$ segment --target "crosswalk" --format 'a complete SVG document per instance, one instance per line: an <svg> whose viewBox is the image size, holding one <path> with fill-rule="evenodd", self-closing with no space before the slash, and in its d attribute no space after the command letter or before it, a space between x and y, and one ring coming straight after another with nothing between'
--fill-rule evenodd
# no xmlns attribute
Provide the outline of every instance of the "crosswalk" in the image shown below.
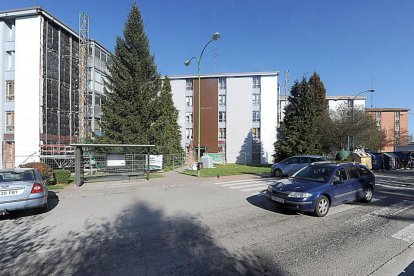
<svg viewBox="0 0 414 276"><path fill-rule="evenodd" d="M275 182L277 180L274 178L265 178L261 179L255 179L241 180L233 181L221 182L215 183L215 184L226 188L238 190L242 192L250 193L251 195L255 195L260 194L260 192L266 189L267 189L268 185L269 185Z"/></svg>

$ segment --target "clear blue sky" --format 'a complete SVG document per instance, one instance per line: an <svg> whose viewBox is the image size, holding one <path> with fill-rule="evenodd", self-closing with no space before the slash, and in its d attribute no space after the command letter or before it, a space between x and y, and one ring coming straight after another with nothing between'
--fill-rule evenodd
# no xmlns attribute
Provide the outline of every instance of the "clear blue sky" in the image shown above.
<svg viewBox="0 0 414 276"><path fill-rule="evenodd" d="M222 33L222 39L210 45L203 58L201 73L249 72L254 71L281 71L282 92L284 85L284 71L288 69L290 73L290 82L311 74L315 71L319 73L327 89L328 95L354 95L373 86L376 90L372 105L376 107L392 107L409 108L414 114L414 1L409 0L389 1L377 0L351 1L325 0L311 1L307 0L289 1L263 0L259 1L247 0L136 0L145 23L145 28L159 72L164 75L196 74L196 66L184 67L183 62L190 57L197 55L213 33L217 31ZM134 0L0 0L0 10L4 10L35 6L42 7L77 31L79 12L86 12L90 18L90 37L100 42L110 50L114 48L116 36L122 34L124 23ZM409 115L410 133L414 133L414 115ZM368 97L367 106L371 106L371 98Z"/></svg>

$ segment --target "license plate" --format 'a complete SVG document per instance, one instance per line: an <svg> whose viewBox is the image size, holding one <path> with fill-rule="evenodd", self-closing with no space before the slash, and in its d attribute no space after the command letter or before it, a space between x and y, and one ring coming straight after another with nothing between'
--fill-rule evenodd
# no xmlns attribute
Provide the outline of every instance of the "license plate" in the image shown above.
<svg viewBox="0 0 414 276"><path fill-rule="evenodd" d="M280 203L284 203L284 199L273 196L271 196L271 198L272 200Z"/></svg>
<svg viewBox="0 0 414 276"><path fill-rule="evenodd" d="M19 195L23 193L24 189L21 189L17 190L1 190L0 192L0 196L8 196Z"/></svg>

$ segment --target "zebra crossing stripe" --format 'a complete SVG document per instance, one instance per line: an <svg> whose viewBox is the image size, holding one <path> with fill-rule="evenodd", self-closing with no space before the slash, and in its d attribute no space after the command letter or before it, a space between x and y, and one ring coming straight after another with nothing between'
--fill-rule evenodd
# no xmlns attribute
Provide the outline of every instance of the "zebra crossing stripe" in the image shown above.
<svg viewBox="0 0 414 276"><path fill-rule="evenodd" d="M253 188L242 189L241 191L244 192L249 192L257 190L258 188L262 188L259 190L263 190L267 188L267 184L266 186L261 185L263 186L260 186Z"/></svg>
<svg viewBox="0 0 414 276"><path fill-rule="evenodd" d="M249 180L231 181L225 182L221 182L215 183L213 184L219 185L223 187L229 187L237 185L243 185L245 183L247 184L256 182L271 183L275 181L273 180L263 180L259 179L255 180L249 179Z"/></svg>
<svg viewBox="0 0 414 276"><path fill-rule="evenodd" d="M249 184L237 186L232 186L228 188L235 189L248 188L253 187L257 187L266 186L266 187L270 184L266 183L249 183Z"/></svg>
<svg viewBox="0 0 414 276"><path fill-rule="evenodd" d="M391 237L402 240L409 243L414 243L414 223L410 225L396 233Z"/></svg>

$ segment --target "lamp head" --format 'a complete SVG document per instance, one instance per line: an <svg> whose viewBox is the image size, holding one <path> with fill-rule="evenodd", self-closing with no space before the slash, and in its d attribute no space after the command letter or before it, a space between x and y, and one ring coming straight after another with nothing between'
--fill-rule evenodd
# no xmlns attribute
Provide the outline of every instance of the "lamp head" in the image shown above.
<svg viewBox="0 0 414 276"><path fill-rule="evenodd" d="M191 64L191 60L186 60L188 61L185 61L184 65L185 63L185 66L189 66Z"/></svg>
<svg viewBox="0 0 414 276"><path fill-rule="evenodd" d="M218 32L214 33L214 35L212 36L212 40L218 40L221 36L222 35Z"/></svg>
<svg viewBox="0 0 414 276"><path fill-rule="evenodd" d="M366 91L372 93L375 92L375 89L371 88L372 89L369 89Z"/></svg>

